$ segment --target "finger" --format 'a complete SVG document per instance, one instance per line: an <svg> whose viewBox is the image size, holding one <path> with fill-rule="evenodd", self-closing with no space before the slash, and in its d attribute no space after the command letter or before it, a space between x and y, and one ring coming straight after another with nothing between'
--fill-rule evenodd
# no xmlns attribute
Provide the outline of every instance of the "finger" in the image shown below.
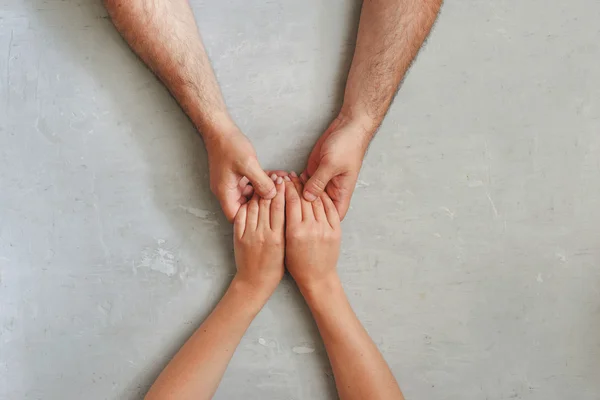
<svg viewBox="0 0 600 400"><path fill-rule="evenodd" d="M338 211L336 207L331 199L328 194L325 193L324 192L320 198L324 208L327 219L330 225L333 229L337 229L340 225L340 217Z"/></svg>
<svg viewBox="0 0 600 400"><path fill-rule="evenodd" d="M301 198L300 204L301 202L302 218L303 220L310 219L314 219L314 214L311 203ZM303 186L299 178L295 173L292 173L291 179L298 193L302 193Z"/></svg>
<svg viewBox="0 0 600 400"><path fill-rule="evenodd" d="M315 172L309 179L304 187L304 191L303 195L305 199L309 201L313 201L323 193L329 182L335 175L335 171L333 167L329 166L329 164L321 164Z"/></svg>
<svg viewBox="0 0 600 400"><path fill-rule="evenodd" d="M252 185L246 185L242 190L242 196L245 196L243 197L248 198L252 196L254 192L254 189Z"/></svg>
<svg viewBox="0 0 600 400"><path fill-rule="evenodd" d="M244 234L246 226L247 212L247 205L242 205L238 211L235 217L234 222L234 234L236 238L241 239Z"/></svg>
<svg viewBox="0 0 600 400"><path fill-rule="evenodd" d="M317 198L316 200L308 204L312 204L313 213L315 217L316 220L320 222L327 222L327 218L322 200L320 199L322 198Z"/></svg>
<svg viewBox="0 0 600 400"><path fill-rule="evenodd" d="M288 176L284 177L285 185L285 199L286 219L289 224L296 224L302 222L302 217L301 202L300 195L295 186Z"/></svg>
<svg viewBox="0 0 600 400"><path fill-rule="evenodd" d="M270 209L272 200L261 198L258 200L259 206L258 229L270 229Z"/></svg>
<svg viewBox="0 0 600 400"><path fill-rule="evenodd" d="M270 226L273 231L281 231L283 228L285 220L285 186L283 183L283 178L278 176L276 184L277 193L275 197L271 202L270 217Z"/></svg>
<svg viewBox="0 0 600 400"><path fill-rule="evenodd" d="M246 231L252 231L256 230L258 222L259 212L259 198L256 192L250 201L249 200L247 214Z"/></svg>
<svg viewBox="0 0 600 400"><path fill-rule="evenodd" d="M278 177L282 177L287 176L289 173L287 171L281 170L266 170L267 175L271 176L274 174Z"/></svg>
<svg viewBox="0 0 600 400"><path fill-rule="evenodd" d="M306 170L302 172L300 176L300 179L303 184L307 184L306 183L308 180L308 175Z"/></svg>
<svg viewBox="0 0 600 400"><path fill-rule="evenodd" d="M242 174L248 178L257 193L262 197L267 199L271 199L275 196L276 192L275 186L273 181L261 168L257 161L254 161L246 167L245 171L242 171Z"/></svg>
<svg viewBox="0 0 600 400"><path fill-rule="evenodd" d="M245 176L243 176L240 180L238 184L240 188L244 188L250 183L249 179Z"/></svg>

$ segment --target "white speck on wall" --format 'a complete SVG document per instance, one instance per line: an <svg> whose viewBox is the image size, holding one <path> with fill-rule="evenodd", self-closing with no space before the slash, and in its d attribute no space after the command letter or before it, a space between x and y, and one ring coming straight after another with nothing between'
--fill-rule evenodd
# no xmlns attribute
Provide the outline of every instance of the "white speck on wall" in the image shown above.
<svg viewBox="0 0 600 400"><path fill-rule="evenodd" d="M309 345L301 345L299 346L294 346L292 349L293 352L297 354L309 354L314 352L316 350L312 347L307 346Z"/></svg>
<svg viewBox="0 0 600 400"><path fill-rule="evenodd" d="M563 250L560 250L555 253L556 258L562 262L564 263L568 260L567 259L566 255Z"/></svg>
<svg viewBox="0 0 600 400"><path fill-rule="evenodd" d="M479 187L483 186L484 182L480 180L475 180L477 181L469 181L468 186L468 187L473 188Z"/></svg>
<svg viewBox="0 0 600 400"><path fill-rule="evenodd" d="M358 188L369 187L370 185L369 183L362 180L358 180L356 186Z"/></svg>
<svg viewBox="0 0 600 400"><path fill-rule="evenodd" d="M276 340L269 340L262 337L261 336L258 340L258 343L262 346L267 347L272 349L276 349L278 346L278 344Z"/></svg>
<svg viewBox="0 0 600 400"><path fill-rule="evenodd" d="M538 273L538 274L536 279L538 283L543 283L544 281L541 273Z"/></svg>
<svg viewBox="0 0 600 400"><path fill-rule="evenodd" d="M454 219L455 215L456 214L449 209L450 208L444 207L440 207L441 210L445 211L452 221Z"/></svg>
<svg viewBox="0 0 600 400"><path fill-rule="evenodd" d="M177 270L175 263L175 256L169 251L159 246L166 242L160 238L157 241L159 247L155 249L147 248L143 251L143 255L139 264L135 268L145 268L162 273L170 277L176 274Z"/></svg>
<svg viewBox="0 0 600 400"><path fill-rule="evenodd" d="M214 218L214 213L207 210L190 207L186 207L181 205L178 207L190 214L206 222L212 224L218 224L218 223Z"/></svg>

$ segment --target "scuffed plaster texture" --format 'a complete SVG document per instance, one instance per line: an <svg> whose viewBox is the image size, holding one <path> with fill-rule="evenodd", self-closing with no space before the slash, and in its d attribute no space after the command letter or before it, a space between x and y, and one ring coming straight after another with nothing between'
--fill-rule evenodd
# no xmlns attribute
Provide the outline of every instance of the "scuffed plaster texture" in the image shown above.
<svg viewBox="0 0 600 400"><path fill-rule="evenodd" d="M367 155L344 230L340 272L354 308L390 364L408 399L563 399L596 400L600 398L600 36L600 2L592 0L561 1L448 1L427 45L416 62ZM127 48L113 28L98 0L1 0L0 5L0 399L139 399L168 359L217 302L233 273L231 232L208 188L206 157L200 138L167 92ZM336 113L351 54L360 4L350 0L270 1L208 0L191 2L232 115L254 144L264 167L300 170L314 141ZM336 394L323 346L297 289L287 277L246 334L217 393L216 399L330 399Z"/></svg>

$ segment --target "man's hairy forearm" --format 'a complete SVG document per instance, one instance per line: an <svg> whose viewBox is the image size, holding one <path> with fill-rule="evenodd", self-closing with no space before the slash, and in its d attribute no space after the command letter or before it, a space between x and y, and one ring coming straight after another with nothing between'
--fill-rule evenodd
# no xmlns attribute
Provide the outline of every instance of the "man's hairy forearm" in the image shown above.
<svg viewBox="0 0 600 400"><path fill-rule="evenodd" d="M126 41L137 54L164 83L205 138L226 131L232 123L229 117L213 71L199 34L193 14L187 0L104 0L105 5L115 25Z"/></svg>
<svg viewBox="0 0 600 400"><path fill-rule="evenodd" d="M372 135L382 121L403 78L410 65L430 31L443 0L365 0L362 7L356 48L347 83L342 113L346 117L359 120L368 133Z"/></svg>

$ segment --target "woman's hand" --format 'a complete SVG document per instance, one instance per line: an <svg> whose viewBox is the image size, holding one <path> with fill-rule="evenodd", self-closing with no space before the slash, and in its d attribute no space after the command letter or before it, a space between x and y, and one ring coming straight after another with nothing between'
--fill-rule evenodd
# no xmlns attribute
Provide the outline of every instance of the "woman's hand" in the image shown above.
<svg viewBox="0 0 600 400"><path fill-rule="evenodd" d="M337 277L336 267L340 249L341 236L340 219L337 209L328 194L324 192L316 200L309 202L302 197L302 183L294 174L291 179L286 177L286 264L289 271L302 291L313 285L328 279Z"/></svg>
<svg viewBox="0 0 600 400"><path fill-rule="evenodd" d="M256 193L249 202L240 206L234 221L234 247L237 270L235 281L246 284L250 288L268 296L270 296L283 276L284 270L284 251L285 239L284 235L285 217L285 186L281 177L274 176L276 184L276 196L271 200L260 198Z"/></svg>

